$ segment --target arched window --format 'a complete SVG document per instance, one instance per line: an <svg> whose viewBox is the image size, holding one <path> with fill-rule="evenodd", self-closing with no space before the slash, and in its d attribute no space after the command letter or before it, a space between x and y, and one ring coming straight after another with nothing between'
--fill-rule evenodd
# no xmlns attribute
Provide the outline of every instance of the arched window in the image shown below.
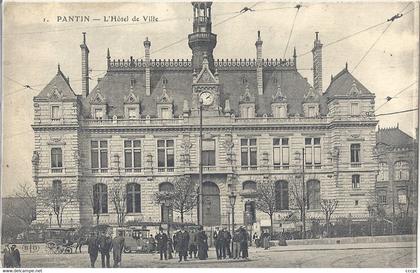
<svg viewBox="0 0 420 273"><path fill-rule="evenodd" d="M255 191L257 189L257 185L256 182L252 181L244 181L242 187L243 185L243 190L248 191Z"/></svg>
<svg viewBox="0 0 420 273"><path fill-rule="evenodd" d="M317 180L311 180L307 182L307 209L320 209L320 182Z"/></svg>
<svg viewBox="0 0 420 273"><path fill-rule="evenodd" d="M170 192L174 190L174 188L173 184L172 184L168 182L164 182L160 184L159 185L159 192Z"/></svg>
<svg viewBox="0 0 420 273"><path fill-rule="evenodd" d="M288 182L286 181L277 181L275 185L275 195L276 209L279 210L285 210L289 209L289 205L288 186Z"/></svg>
<svg viewBox="0 0 420 273"><path fill-rule="evenodd" d="M127 213L137 213L141 212L141 196L140 185L136 183L131 183L126 185L127 199L126 198L127 208Z"/></svg>
<svg viewBox="0 0 420 273"><path fill-rule="evenodd" d="M94 203L93 208L94 210L94 214L108 213L108 201L107 186L104 184L100 183L93 185L93 199Z"/></svg>
<svg viewBox="0 0 420 273"><path fill-rule="evenodd" d="M408 180L410 175L410 170L409 163L406 161L397 161L394 165L394 178L396 181L403 180Z"/></svg>

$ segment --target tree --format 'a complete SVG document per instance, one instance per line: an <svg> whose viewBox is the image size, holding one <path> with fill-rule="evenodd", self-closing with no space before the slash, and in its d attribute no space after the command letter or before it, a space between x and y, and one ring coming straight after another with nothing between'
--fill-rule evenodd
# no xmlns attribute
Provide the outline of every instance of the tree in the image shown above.
<svg viewBox="0 0 420 273"><path fill-rule="evenodd" d="M62 227L63 221L63 215L65 210L72 204L78 200L79 195L77 190L73 190L65 187L61 187L57 188L49 187L51 188L45 188L42 192L39 197L40 201L45 207L50 209L56 217L58 227Z"/></svg>
<svg viewBox="0 0 420 273"><path fill-rule="evenodd" d="M326 222L326 228L327 238L329 234L329 228L331 217L332 213L333 214L337 207L338 203L338 201L334 199L322 199L321 202L321 209L323 212L325 216Z"/></svg>
<svg viewBox="0 0 420 273"><path fill-rule="evenodd" d="M181 223L185 222L184 221L184 214L190 211L197 205L197 201L196 184L190 177L183 176L174 178L172 185L173 185L173 191L157 192L154 198L156 203L161 204L166 201L169 201L172 205L173 210L180 213Z"/></svg>
<svg viewBox="0 0 420 273"><path fill-rule="evenodd" d="M36 193L33 188L26 184L19 184L15 195L10 202L4 202L3 205L4 205L3 212L6 216L20 220L25 226L29 226L36 217Z"/></svg>
<svg viewBox="0 0 420 273"><path fill-rule="evenodd" d="M127 214L126 205L127 195L125 187L125 185L123 184L118 183L111 188L110 192L111 200L113 204L117 214L117 223L119 227L123 226L124 222L125 222L125 218Z"/></svg>
<svg viewBox="0 0 420 273"><path fill-rule="evenodd" d="M264 179L257 182L257 188L255 194L256 194L255 203L256 209L261 211L269 215L271 225L270 230L270 234L273 235L273 216L276 211L280 210L276 204L276 184L273 180L269 179Z"/></svg>

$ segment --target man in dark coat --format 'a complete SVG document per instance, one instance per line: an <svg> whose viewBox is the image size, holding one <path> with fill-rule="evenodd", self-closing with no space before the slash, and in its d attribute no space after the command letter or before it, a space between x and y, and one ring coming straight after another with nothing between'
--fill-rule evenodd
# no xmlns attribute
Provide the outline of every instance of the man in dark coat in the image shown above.
<svg viewBox="0 0 420 273"><path fill-rule="evenodd" d="M5 268L9 268L12 267L12 255L11 250L9 246L9 244L6 244L4 249L3 250L3 260L4 266Z"/></svg>
<svg viewBox="0 0 420 273"><path fill-rule="evenodd" d="M203 230L203 227L200 226L199 228L199 232L197 234L197 240L198 252L198 256L200 260L204 260L207 259L208 255L207 250L208 252L208 239L206 234Z"/></svg>
<svg viewBox="0 0 420 273"><path fill-rule="evenodd" d="M181 230L178 232L177 237L177 247L179 255L179 262L183 261L182 260L183 257L185 262L186 260L187 262L187 256L189 241L190 238L188 232L183 228L185 227L181 227Z"/></svg>
<svg viewBox="0 0 420 273"><path fill-rule="evenodd" d="M101 256L102 268L106 268L104 267L110 268L110 252L112 248L112 241L110 237L104 234L100 237L99 242L99 249L101 253Z"/></svg>
<svg viewBox="0 0 420 273"><path fill-rule="evenodd" d="M233 251L232 249L233 255L233 259L238 259L240 256L240 249L241 237L240 230L238 229L234 232L233 236L232 241L233 239Z"/></svg>
<svg viewBox="0 0 420 273"><path fill-rule="evenodd" d="M20 253L18 249L17 249L15 244L13 244L10 249L11 251L12 263L12 267L18 268L16 267L21 267L21 262Z"/></svg>
<svg viewBox="0 0 420 273"><path fill-rule="evenodd" d="M167 260L167 254L168 240L168 236L164 233L162 228L160 226L159 231L159 232L155 237L155 241L156 239L158 249L160 254L160 260L162 260L164 256L165 260Z"/></svg>
<svg viewBox="0 0 420 273"><path fill-rule="evenodd" d="M189 256L191 260L194 255L194 258L197 258L197 232L192 230L189 242Z"/></svg>
<svg viewBox="0 0 420 273"><path fill-rule="evenodd" d="M114 268L117 267L119 267L122 259L122 254L124 246L125 241L123 237L121 232L119 232L117 236L112 241L113 256L114 264Z"/></svg>
<svg viewBox="0 0 420 273"><path fill-rule="evenodd" d="M224 256L222 257L225 258L226 258L227 255L230 258L232 258L231 250L230 248L231 244L231 240L232 238L230 232L225 228L223 228L223 248L224 250L222 252Z"/></svg>
<svg viewBox="0 0 420 273"><path fill-rule="evenodd" d="M249 237L247 232L244 227L241 227L240 230L240 250L242 254L242 258L247 259L248 259L248 239Z"/></svg>
<svg viewBox="0 0 420 273"><path fill-rule="evenodd" d="M219 231L219 227L216 227L214 232L213 235L214 244L215 246L217 259L221 259L222 257L222 235L220 229Z"/></svg>
<svg viewBox="0 0 420 273"><path fill-rule="evenodd" d="M98 256L99 248L99 243L96 234L92 233L89 238L88 241L88 252L90 257L91 267L94 268Z"/></svg>

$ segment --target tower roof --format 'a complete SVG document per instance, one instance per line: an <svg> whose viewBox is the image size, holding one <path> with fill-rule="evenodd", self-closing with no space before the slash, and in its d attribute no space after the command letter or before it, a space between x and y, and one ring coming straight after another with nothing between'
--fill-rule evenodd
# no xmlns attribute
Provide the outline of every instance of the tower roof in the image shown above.
<svg viewBox="0 0 420 273"><path fill-rule="evenodd" d="M49 99L53 96L56 95L60 97L60 99L76 99L76 95L70 85L67 78L65 76L61 70L59 64L58 67L57 73L53 78L41 91L34 99L35 100Z"/></svg>
<svg viewBox="0 0 420 273"><path fill-rule="evenodd" d="M334 77L333 76L331 82L324 94L328 98L336 96L349 96L356 86L360 96L373 96L375 95L371 92L351 74L348 70L346 65L346 68L345 68Z"/></svg>

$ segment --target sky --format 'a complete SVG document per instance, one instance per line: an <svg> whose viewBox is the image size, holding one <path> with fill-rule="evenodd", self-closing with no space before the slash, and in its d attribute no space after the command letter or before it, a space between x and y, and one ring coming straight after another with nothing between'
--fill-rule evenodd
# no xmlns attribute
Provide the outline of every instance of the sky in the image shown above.
<svg viewBox="0 0 420 273"><path fill-rule="evenodd" d="M107 47L113 58L144 58L143 42L146 36L152 42L151 59L189 59L192 55L187 43L187 35L192 32L192 5L188 2L166 3L72 3L59 2L49 3L8 3L4 4L3 31L3 95L2 99L3 119L2 196L12 195L18 184L25 183L33 185L31 159L34 146L34 136L31 126L33 119L33 98L55 76L58 62L64 74L69 77L71 86L77 94L81 94L81 52L82 32L87 32L87 43L90 50L89 63L92 70L90 88L95 86L98 78L105 73ZM214 52L214 58L256 58L255 44L257 31L261 31L264 58L291 58L295 46L298 54L297 66L301 74L312 84L312 54L301 55L312 49L315 32L319 31L319 36L323 44L323 87L325 92L332 75L339 73L348 62L349 71L376 96L376 108L386 103L385 97L394 95L405 88L411 86L379 109L377 114L417 108L418 24L419 8L412 3L404 2L382 3L305 3L296 15L296 3L278 2L261 2L252 8L256 11L238 14L244 6L252 6L255 2L239 3L215 2L212 7L213 33L217 34L217 45ZM417 111L401 114L378 117L380 127L397 126L414 137L417 124ZM143 16L156 16L159 22L104 22L103 17L112 15L132 18L136 16L143 20ZM329 45L329 43L385 21L403 10L406 14L389 25L383 24L339 42ZM91 22L58 22L57 17L82 15L90 16ZM290 34L290 42L285 55L285 49ZM25 84L29 85L34 89L23 89ZM93 22L94 17L102 20ZM363 57L375 42L368 54Z"/></svg>

